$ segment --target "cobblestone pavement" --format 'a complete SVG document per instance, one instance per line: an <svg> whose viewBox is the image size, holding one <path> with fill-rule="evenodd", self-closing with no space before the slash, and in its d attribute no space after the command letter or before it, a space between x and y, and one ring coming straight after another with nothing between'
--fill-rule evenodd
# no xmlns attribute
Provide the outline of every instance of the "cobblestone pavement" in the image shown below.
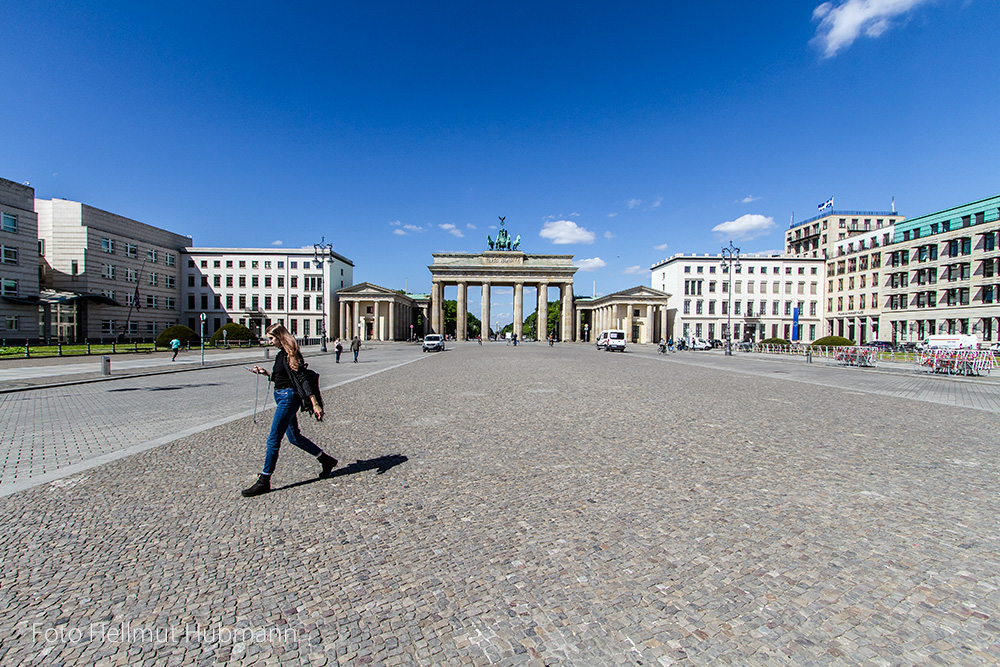
<svg viewBox="0 0 1000 667"><path fill-rule="evenodd" d="M248 356L247 352L217 353L213 362L220 365L204 368L171 364L168 356L146 369L153 374L80 384L72 384L0 394L0 496L5 495L184 437L242 417L265 411L274 404L267 380L244 371L244 365L273 365L273 359L264 359L262 350ZM403 344L365 349L358 364L348 363L335 364L332 354L307 356L310 366L321 373L323 385L332 385L391 368L400 363L420 358L418 347ZM52 364L27 368L36 376L48 382L78 379L64 369L74 370L78 364L71 362L61 366ZM156 374L166 367L175 372Z"/></svg>
<svg viewBox="0 0 1000 667"><path fill-rule="evenodd" d="M731 371L638 354L605 354L583 346L460 346L324 392L341 407L332 419L303 429L342 461L334 479L317 480L318 463L286 444L274 478L275 492L251 500L239 496L261 465L264 433L248 417L0 499L5 526L0 556L0 664L187 665L402 665L979 665L1000 663L1000 556L997 483L1000 415L792 379L785 375Z"/></svg>

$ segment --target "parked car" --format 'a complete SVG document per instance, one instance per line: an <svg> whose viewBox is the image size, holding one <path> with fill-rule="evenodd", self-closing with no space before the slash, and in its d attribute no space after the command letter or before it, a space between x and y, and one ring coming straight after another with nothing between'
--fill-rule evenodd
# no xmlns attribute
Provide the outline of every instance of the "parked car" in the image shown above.
<svg viewBox="0 0 1000 667"><path fill-rule="evenodd" d="M595 343L597 349L608 351L619 351L624 352L626 345L626 338L624 330L606 330L600 332Z"/></svg>
<svg viewBox="0 0 1000 667"><path fill-rule="evenodd" d="M725 344L722 340L713 338L709 340L709 342L712 346L714 348L723 348Z"/></svg>
<svg viewBox="0 0 1000 667"><path fill-rule="evenodd" d="M706 340L701 338L692 338L690 346L692 350L705 350L712 349L712 344Z"/></svg>
<svg viewBox="0 0 1000 667"><path fill-rule="evenodd" d="M880 350L891 350L893 347L893 343L886 341L868 341L860 345L866 347L874 347Z"/></svg>
<svg viewBox="0 0 1000 667"><path fill-rule="evenodd" d="M737 346L737 350L748 352L753 350L753 342L749 340L742 340Z"/></svg>
<svg viewBox="0 0 1000 667"><path fill-rule="evenodd" d="M422 348L423 352L434 351L443 351L445 348L444 338L438 334L426 334L423 340Z"/></svg>

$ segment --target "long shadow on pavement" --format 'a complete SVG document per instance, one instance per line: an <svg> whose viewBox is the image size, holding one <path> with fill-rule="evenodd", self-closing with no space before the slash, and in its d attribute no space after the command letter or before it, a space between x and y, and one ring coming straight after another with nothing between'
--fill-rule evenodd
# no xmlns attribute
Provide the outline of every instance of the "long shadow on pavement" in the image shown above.
<svg viewBox="0 0 1000 667"><path fill-rule="evenodd" d="M327 478L317 477L289 484L271 489L272 492L287 490L328 479L360 473L371 470L376 470L378 474L382 474L394 467L408 461L408 456L397 454L392 454L366 460L359 460L354 463L335 470Z"/></svg>

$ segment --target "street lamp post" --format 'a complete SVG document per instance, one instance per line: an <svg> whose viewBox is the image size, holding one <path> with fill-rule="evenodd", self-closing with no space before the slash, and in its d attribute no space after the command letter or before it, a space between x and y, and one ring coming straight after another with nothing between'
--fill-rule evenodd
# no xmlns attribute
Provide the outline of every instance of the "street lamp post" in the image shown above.
<svg viewBox="0 0 1000 667"><path fill-rule="evenodd" d="M206 313L202 312L200 315L200 337L201 359L201 365L204 366L204 344L205 328L205 324L207 317Z"/></svg>
<svg viewBox="0 0 1000 667"><path fill-rule="evenodd" d="M322 269L321 288L323 291L323 315L321 337L321 352L327 352L327 305L329 295L328 291L325 287L327 275L326 264L333 261L332 250L332 244L322 242L326 238L323 236L320 244L314 244L314 255L315 261L319 264Z"/></svg>
<svg viewBox="0 0 1000 667"><path fill-rule="evenodd" d="M732 355L732 295L734 288L733 271L733 267L740 268L740 249L734 246L731 240L728 248L722 247L722 264L725 270L728 274L728 293L727 316L727 341L725 353L727 357Z"/></svg>

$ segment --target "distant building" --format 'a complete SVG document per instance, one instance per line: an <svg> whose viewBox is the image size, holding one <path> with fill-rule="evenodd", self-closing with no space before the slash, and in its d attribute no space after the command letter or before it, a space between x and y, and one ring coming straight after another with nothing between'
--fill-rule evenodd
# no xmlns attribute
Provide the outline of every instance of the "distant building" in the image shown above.
<svg viewBox="0 0 1000 667"><path fill-rule="evenodd" d="M795 258L778 255L751 254L739 256L740 267L734 268L731 294L729 277L720 255L686 255L680 254L651 266L651 288L671 294L672 317L668 317L668 337L698 337L708 339L726 339L730 319L733 327L732 340L761 340L775 337L808 342L822 336L824 288L823 274L824 262L821 258ZM794 331L796 308L798 313L798 332ZM732 302L731 318L728 308Z"/></svg>
<svg viewBox="0 0 1000 667"><path fill-rule="evenodd" d="M64 342L118 338L150 338L179 321L180 251L191 244L190 238L77 202L60 199L44 200L34 199L38 222L37 238L41 243L40 280L42 289L55 291L61 304L75 304L75 311L66 308L43 336L56 336Z"/></svg>
<svg viewBox="0 0 1000 667"><path fill-rule="evenodd" d="M0 177L0 343L22 339L36 339L39 335L39 281L38 260L40 245L38 234L38 222L34 207L34 189Z"/></svg>
<svg viewBox="0 0 1000 667"><path fill-rule="evenodd" d="M894 230L894 243L883 250L880 338L897 342L916 342L930 335L946 333L975 334L981 342L991 343L1000 340L1000 195L998 195L897 223Z"/></svg>
<svg viewBox="0 0 1000 667"><path fill-rule="evenodd" d="M826 261L826 334L845 337L861 344L878 338L881 311L879 297L880 273L882 266L884 249L891 245L895 227L891 224L866 232L853 234L837 242L834 251Z"/></svg>
<svg viewBox="0 0 1000 667"><path fill-rule="evenodd" d="M182 323L200 333L200 314L206 314L205 336L209 336L228 322L236 322L248 327L260 337L271 323L281 323L295 336L300 338L321 337L323 332L324 313L327 319L326 335L330 338L343 335L340 328L340 309L336 291L353 285L354 262L337 253L331 253L326 262L316 262L314 247L297 249L201 248L189 247L183 252Z"/></svg>
<svg viewBox="0 0 1000 667"><path fill-rule="evenodd" d="M866 234L886 228L905 218L895 212L835 211L836 209L800 222L793 222L785 234L785 254L792 257L829 258L833 255L838 242L857 234ZM891 240L883 240L882 245L888 244Z"/></svg>

